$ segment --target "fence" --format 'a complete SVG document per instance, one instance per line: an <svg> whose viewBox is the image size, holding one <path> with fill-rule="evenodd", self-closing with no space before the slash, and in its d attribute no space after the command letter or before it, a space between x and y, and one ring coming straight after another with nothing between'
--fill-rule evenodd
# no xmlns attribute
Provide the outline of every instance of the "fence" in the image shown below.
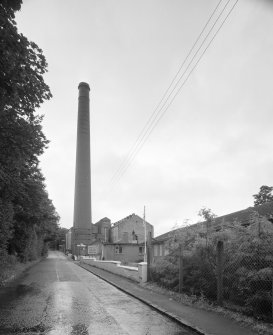
<svg viewBox="0 0 273 335"><path fill-rule="evenodd" d="M196 296L203 296L214 303L267 322L273 322L273 223L253 212L247 225L243 226L240 222L225 223L216 227L212 222L211 226L195 227L182 229L171 238L169 242L170 254L160 261L150 266L150 279L170 289Z"/></svg>

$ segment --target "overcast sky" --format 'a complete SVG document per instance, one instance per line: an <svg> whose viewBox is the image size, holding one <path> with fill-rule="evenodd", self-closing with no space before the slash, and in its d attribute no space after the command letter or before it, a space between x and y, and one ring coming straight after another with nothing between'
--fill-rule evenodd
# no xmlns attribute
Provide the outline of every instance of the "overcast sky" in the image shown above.
<svg viewBox="0 0 273 335"><path fill-rule="evenodd" d="M111 183L113 176L126 157L144 126L165 92L219 0L24 0L21 11L17 14L18 30L42 47L49 66L45 80L52 90L53 98L42 106L38 112L45 115L43 123L45 133L50 142L49 148L41 158L41 168L46 178L47 190L61 218L60 225L69 228L73 225L73 214L78 86L79 82L86 81L90 84L91 139L92 211L93 223L106 216L114 222L132 213L142 216L145 204L147 221L154 225L155 236L168 231L176 224L182 225L186 218L191 224L198 220L197 213L201 207L209 207L218 215L224 215L253 205L253 194L257 193L261 185L273 186L273 100L272 96L273 80L273 0L240 0L174 101L159 122L125 173ZM223 0L217 9L218 16L227 0ZM223 14L227 13L236 0L231 0ZM211 38L220 24L214 26ZM226 17L221 15L220 22Z"/></svg>

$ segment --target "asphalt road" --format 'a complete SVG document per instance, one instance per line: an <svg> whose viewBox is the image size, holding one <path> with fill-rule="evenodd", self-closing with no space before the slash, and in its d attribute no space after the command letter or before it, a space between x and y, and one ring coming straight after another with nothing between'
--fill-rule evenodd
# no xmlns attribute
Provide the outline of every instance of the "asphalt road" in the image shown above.
<svg viewBox="0 0 273 335"><path fill-rule="evenodd" d="M184 329L171 320L130 296L124 293L70 261L62 254L58 252L50 252L48 258L38 263L30 269L16 282L0 290L0 333L5 335L14 334L80 335L95 334L112 335L121 334L140 335L144 334L171 335L175 334L192 335L191 331Z"/></svg>

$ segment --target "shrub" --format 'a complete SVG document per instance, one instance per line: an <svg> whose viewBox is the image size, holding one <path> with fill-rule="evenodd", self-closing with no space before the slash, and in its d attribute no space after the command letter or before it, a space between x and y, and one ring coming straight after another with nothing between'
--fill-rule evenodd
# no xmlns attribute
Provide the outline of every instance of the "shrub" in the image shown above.
<svg viewBox="0 0 273 335"><path fill-rule="evenodd" d="M150 269L150 273L152 281L153 281L164 287L169 289L176 290L178 289L178 285L179 281L178 276L179 269L178 271L178 266L171 263L168 259L164 259L164 260L157 262L158 263L152 265Z"/></svg>

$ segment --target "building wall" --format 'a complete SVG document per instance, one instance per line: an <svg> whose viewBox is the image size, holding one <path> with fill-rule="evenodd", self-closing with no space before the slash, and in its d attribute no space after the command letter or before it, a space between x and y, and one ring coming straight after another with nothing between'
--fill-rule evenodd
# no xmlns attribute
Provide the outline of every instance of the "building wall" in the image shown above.
<svg viewBox="0 0 273 335"><path fill-rule="evenodd" d="M103 247L103 255L105 260L107 260L120 261L124 263L127 262L138 262L143 261L143 254L140 249L140 248L144 248L136 244L120 244L116 243L118 244L104 244Z"/></svg>
<svg viewBox="0 0 273 335"><path fill-rule="evenodd" d="M110 242L110 233L111 223L110 219L106 218L104 218L102 219L93 225L93 229L94 239L96 240L100 240L104 242Z"/></svg>
<svg viewBox="0 0 273 335"><path fill-rule="evenodd" d="M117 264L105 261L96 261L87 259L83 259L82 262L91 266L97 267L108 271L119 275L124 277L129 278L135 281L140 282L140 280L138 268L133 269L128 267L118 266L121 264Z"/></svg>
<svg viewBox="0 0 273 335"><path fill-rule="evenodd" d="M111 230L111 242L114 243L120 242L127 243L140 243L144 242L145 238L145 231L143 223L143 219L137 215L133 214L115 223ZM147 240L153 238L154 235L153 226L146 221L146 235Z"/></svg>
<svg viewBox="0 0 273 335"><path fill-rule="evenodd" d="M101 260L102 258L102 242L98 240L92 243L87 248L87 252L88 256L91 256L97 259L97 260Z"/></svg>

